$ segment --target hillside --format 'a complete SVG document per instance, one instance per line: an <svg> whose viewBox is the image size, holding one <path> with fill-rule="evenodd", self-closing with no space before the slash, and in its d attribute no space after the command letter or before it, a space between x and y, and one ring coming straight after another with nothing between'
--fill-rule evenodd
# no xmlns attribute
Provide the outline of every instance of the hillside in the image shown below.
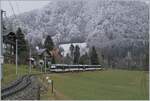
<svg viewBox="0 0 150 101"><path fill-rule="evenodd" d="M132 71L114 70L109 70L105 71L88 72L72 73L57 74L53 74L43 75L45 76L41 77L41 82L42 80L42 78L49 77L53 80L54 80L55 95L51 93L51 87L50 85L49 90L41 95L41 99L44 100L50 100L48 99L55 100L101 100L137 100L148 99L149 95L148 90L148 74L140 71ZM43 82L46 84L47 84L47 82Z"/></svg>
<svg viewBox="0 0 150 101"><path fill-rule="evenodd" d="M57 0L55 1L53 0L43 8L24 13L17 16L17 19L14 19L14 16L9 19L16 28L19 24L18 21L21 24L26 35L26 38L31 40L30 42L34 45L38 45L38 43L43 42L43 39L45 39L47 34L52 35L53 39L56 44L65 43L69 43L74 42L72 43L81 42L79 43L86 42L89 47L96 46L99 53L99 56L104 55L104 58L107 59L109 58L108 62L113 63L110 62L119 61L123 58L127 58L127 54L130 53L134 61L136 61L134 64L140 63L137 61L145 61L144 59L147 53L148 55L148 50L149 42L148 44L149 32L149 6L145 3L141 1L134 1L130 0L126 1L121 0L117 1L109 0L89 0L91 1L85 0ZM10 29L16 29L12 28L11 24L7 24ZM127 60L123 60L124 63ZM121 61L120 64L124 64Z"/></svg>
<svg viewBox="0 0 150 101"><path fill-rule="evenodd" d="M73 0L69 1L68 0L64 1L59 0L57 1L53 1L51 2L42 9L32 10L34 11L24 13L17 16L19 18L17 19L12 18L14 24L17 24L17 22L21 22L22 26L23 25L27 35L31 35L32 37L36 39L36 38L40 37L44 38L46 34L49 34L53 36L56 41L57 42L84 41L90 42L91 41L95 40L95 39L102 43L110 41L124 38L135 39L146 39L148 35L148 4L147 6L144 2L136 1L112 1L110 0L106 2L106 1L95 0L91 1L82 0L74 1Z"/></svg>

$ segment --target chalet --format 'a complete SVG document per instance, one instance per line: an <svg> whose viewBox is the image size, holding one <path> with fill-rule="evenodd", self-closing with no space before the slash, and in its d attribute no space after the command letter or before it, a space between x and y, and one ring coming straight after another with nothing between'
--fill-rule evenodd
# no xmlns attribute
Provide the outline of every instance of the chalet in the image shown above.
<svg viewBox="0 0 150 101"><path fill-rule="evenodd" d="M52 58L53 56L56 62L57 63L61 63L62 61L62 56L58 48L54 48L52 51L48 51L44 48L45 49L39 49L38 48L37 53L39 57L39 60L45 60L45 57L47 62L49 61L50 63L52 60Z"/></svg>
<svg viewBox="0 0 150 101"><path fill-rule="evenodd" d="M3 44L4 42L3 46L4 48L3 53L5 58L4 59L5 62L8 63L14 63L15 61L14 57L15 59L15 47L16 43L15 45L16 39L16 34L13 32L9 32L9 33L4 35L3 38Z"/></svg>

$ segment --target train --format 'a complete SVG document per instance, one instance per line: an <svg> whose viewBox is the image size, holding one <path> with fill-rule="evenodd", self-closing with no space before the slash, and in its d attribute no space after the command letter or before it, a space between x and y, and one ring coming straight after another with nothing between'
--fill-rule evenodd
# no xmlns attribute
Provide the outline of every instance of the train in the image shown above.
<svg viewBox="0 0 150 101"><path fill-rule="evenodd" d="M75 65L61 64L52 64L48 70L51 72L73 72L86 71L93 71L104 70L104 67L103 69L101 65Z"/></svg>

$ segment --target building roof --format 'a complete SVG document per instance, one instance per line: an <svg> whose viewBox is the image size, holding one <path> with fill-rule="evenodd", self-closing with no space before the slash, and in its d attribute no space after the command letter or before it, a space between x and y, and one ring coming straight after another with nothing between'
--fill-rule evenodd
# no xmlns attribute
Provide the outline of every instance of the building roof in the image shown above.
<svg viewBox="0 0 150 101"><path fill-rule="evenodd" d="M73 44L74 46L78 45L80 49L80 53L81 55L86 54L84 53L89 51L88 45L87 47L87 43L83 42L85 43L72 43L64 44L60 44L59 47L63 48L64 51L63 56L66 56L69 52L70 54L70 45Z"/></svg>
<svg viewBox="0 0 150 101"><path fill-rule="evenodd" d="M42 55L46 50L45 48L43 49L38 49L37 51L38 55Z"/></svg>

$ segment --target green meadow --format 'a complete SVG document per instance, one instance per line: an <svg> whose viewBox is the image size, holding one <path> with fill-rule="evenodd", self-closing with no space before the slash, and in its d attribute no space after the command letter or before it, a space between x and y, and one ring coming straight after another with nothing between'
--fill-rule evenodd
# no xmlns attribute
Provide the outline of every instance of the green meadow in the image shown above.
<svg viewBox="0 0 150 101"><path fill-rule="evenodd" d="M48 100L53 99L58 100L56 99L69 100L148 100L149 94L149 76L148 72L140 71L117 70L105 70L103 71L84 72L72 73L67 73L51 74L39 75L38 77L43 81L42 83L47 85L47 81L45 79L46 76L49 76L50 79L54 81L54 92L52 95L51 88L51 84L44 92L41 92L41 99L44 100ZM15 65L9 64L5 64L3 69L3 79L1 82L2 86L4 86L8 84L12 81L16 79L17 79L17 77L15 69ZM29 74L29 69L27 65L19 65L18 68L18 73L19 77L26 74ZM37 69L32 69L32 73L40 73Z"/></svg>
<svg viewBox="0 0 150 101"><path fill-rule="evenodd" d="M18 65L18 75L16 75L16 65L14 64L4 64L3 67L3 78L1 82L1 85L4 86L8 85L8 84L14 80L18 79L17 78L22 76L26 74L29 74L29 66L25 65ZM31 73L38 73L40 72L34 69L32 69Z"/></svg>
<svg viewBox="0 0 150 101"><path fill-rule="evenodd" d="M148 99L149 95L148 86L149 81L147 72L139 71L134 71L116 70L108 70L104 71L86 72L74 73L54 74L50 74L46 76L49 76L54 82L54 94L51 93L51 87L48 91L48 92L42 95L41 96L42 99L64 99L83 100L129 100L139 100Z"/></svg>

